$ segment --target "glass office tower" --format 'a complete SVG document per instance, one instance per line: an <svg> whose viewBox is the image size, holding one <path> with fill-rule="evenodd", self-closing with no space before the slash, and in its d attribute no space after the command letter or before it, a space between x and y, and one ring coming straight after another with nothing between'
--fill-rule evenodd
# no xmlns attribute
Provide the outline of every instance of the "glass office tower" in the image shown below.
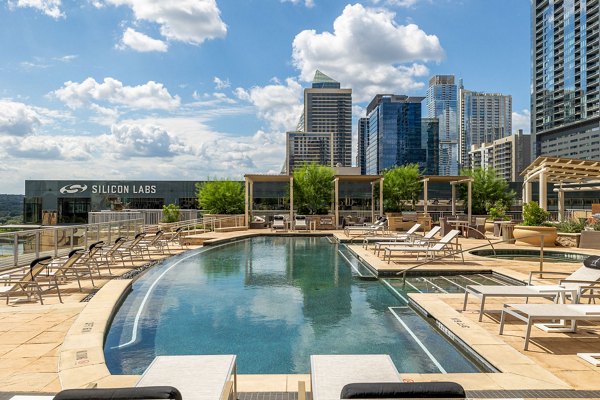
<svg viewBox="0 0 600 400"><path fill-rule="evenodd" d="M418 163L423 170L426 164L426 150L422 148L421 127L421 103L424 97L411 97L400 95L384 94L386 95L376 95L367 108L368 132L366 151L366 173L374 175L382 173L383 170L412 163Z"/></svg>
<svg viewBox="0 0 600 400"><path fill-rule="evenodd" d="M459 148L458 144L459 138L458 103L457 99L458 95L457 86L453 75L437 75L430 78L426 101L428 118L437 118L439 122L439 143L440 143L438 168L439 168L439 175L458 175L458 170Z"/></svg>
<svg viewBox="0 0 600 400"><path fill-rule="evenodd" d="M532 59L531 114L532 150L535 156L543 155L587 159L600 159L600 136L599 91L600 83L599 0L532 0Z"/></svg>
<svg viewBox="0 0 600 400"><path fill-rule="evenodd" d="M357 149L357 161L356 166L360 168L361 175L366 175L366 149L368 145L368 118L359 118L358 122Z"/></svg>

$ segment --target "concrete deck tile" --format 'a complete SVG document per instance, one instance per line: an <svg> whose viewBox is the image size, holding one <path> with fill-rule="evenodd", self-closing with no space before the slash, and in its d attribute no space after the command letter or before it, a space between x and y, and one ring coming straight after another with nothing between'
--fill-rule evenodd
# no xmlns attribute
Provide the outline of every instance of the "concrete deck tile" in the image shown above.
<svg viewBox="0 0 600 400"><path fill-rule="evenodd" d="M41 392L50 393L57 393L62 390L62 389L59 378L56 376L48 385L44 386L41 390Z"/></svg>
<svg viewBox="0 0 600 400"><path fill-rule="evenodd" d="M97 333L90 333L88 334L72 334L66 336L61 348L61 351L68 350L78 350L90 348L95 347L100 347L103 345L104 335Z"/></svg>
<svg viewBox="0 0 600 400"><path fill-rule="evenodd" d="M34 362L24 367L20 372L37 372L52 373L56 374L58 371L58 359L57 355L52 357L41 357Z"/></svg>
<svg viewBox="0 0 600 400"><path fill-rule="evenodd" d="M0 368L5 369L10 369L17 372L22 368L39 359L38 357L27 357L25 358L21 357L19 358L0 358Z"/></svg>
<svg viewBox="0 0 600 400"><path fill-rule="evenodd" d="M22 344L27 342L31 339L37 336L44 331L38 330L34 331L10 332L6 332L0 335L0 345L18 344Z"/></svg>
<svg viewBox="0 0 600 400"><path fill-rule="evenodd" d="M6 354L1 357L6 358L17 358L36 357L40 357L49 352L53 349L60 346L55 343L50 343L34 344L26 343L19 346L13 350Z"/></svg>
<svg viewBox="0 0 600 400"><path fill-rule="evenodd" d="M24 391L31 392L40 391L56 379L56 373L44 373L34 372L32 373L23 373L4 378L0 382L0 391Z"/></svg>
<svg viewBox="0 0 600 400"><path fill-rule="evenodd" d="M560 374L561 378L570 385L579 389L584 390L598 390L598 372L594 371L562 371Z"/></svg>
<svg viewBox="0 0 600 400"><path fill-rule="evenodd" d="M464 373L436 374L424 374L402 373L400 376L408 381L421 382L444 381L452 381L460 384L467 390L499 390L503 388L498 383L493 381L489 376L495 374L468 374Z"/></svg>
<svg viewBox="0 0 600 400"><path fill-rule="evenodd" d="M27 343L31 344L36 343L61 343L64 339L66 332L54 331L45 331L29 340Z"/></svg>
<svg viewBox="0 0 600 400"><path fill-rule="evenodd" d="M77 368L82 366L102 364L105 362L103 349L99 346L94 348L86 348L71 350L61 349L60 354L59 369L61 372L72 368Z"/></svg>
<svg viewBox="0 0 600 400"><path fill-rule="evenodd" d="M302 380L305 384L305 388L306 392L311 391L311 378L310 374L288 374L287 377L287 387L286 392L297 392L298 388L298 382Z"/></svg>
<svg viewBox="0 0 600 400"><path fill-rule="evenodd" d="M16 344L8 344L6 345L0 345L0 357L19 346Z"/></svg>
<svg viewBox="0 0 600 400"><path fill-rule="evenodd" d="M112 375L107 377L97 380L98 388L108 388L129 387L134 387L139 380L141 376L139 375Z"/></svg>
<svg viewBox="0 0 600 400"><path fill-rule="evenodd" d="M533 377L519 375L511 373L504 373L500 374L494 374L489 377L505 390L519 390L528 389L532 390L539 389L570 389L569 385L560 381L553 383L548 382L543 380L539 380Z"/></svg>
<svg viewBox="0 0 600 400"><path fill-rule="evenodd" d="M111 375L105 365L90 365L88 366L83 366L78 368L74 368L63 371L61 371L59 375L61 383L63 389L81 388L86 386L91 383L94 383Z"/></svg>

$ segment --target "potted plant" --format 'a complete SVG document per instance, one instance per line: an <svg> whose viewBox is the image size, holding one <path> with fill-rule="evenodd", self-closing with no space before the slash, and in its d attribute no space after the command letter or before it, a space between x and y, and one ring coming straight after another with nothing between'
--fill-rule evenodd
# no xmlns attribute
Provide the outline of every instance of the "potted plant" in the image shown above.
<svg viewBox="0 0 600 400"><path fill-rule="evenodd" d="M541 235L543 235L543 243L545 247L554 247L557 236L557 228L554 226L549 226L548 221L550 213L539 206L537 202L531 202L523 204L523 222L515 227L513 233L517 245L526 245L541 246Z"/></svg>
<svg viewBox="0 0 600 400"><path fill-rule="evenodd" d="M502 201L497 201L494 203L486 203L486 210L489 217L486 221L485 228L486 232L494 232L494 221L503 221L508 219L506 212L507 208Z"/></svg>

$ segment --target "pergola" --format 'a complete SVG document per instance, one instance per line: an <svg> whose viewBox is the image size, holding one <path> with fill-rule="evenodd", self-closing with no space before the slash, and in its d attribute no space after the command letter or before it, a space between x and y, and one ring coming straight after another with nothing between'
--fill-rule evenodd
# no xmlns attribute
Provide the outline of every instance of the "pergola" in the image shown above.
<svg viewBox="0 0 600 400"><path fill-rule="evenodd" d="M289 183L289 190L290 204L289 217L292 221L294 217L294 204L293 181L293 175L275 175L249 174L245 176L245 220L246 226L249 226L249 216L252 212L252 206L254 197L253 192L253 185L257 182L266 182L273 183L278 182ZM367 182L371 183L371 198L374 199L374 183L379 182L380 191L379 196L379 207L380 215L383 215L383 177L379 175L334 175L333 183L334 185L334 210L336 223L336 227L339 222L339 187L340 183L349 182ZM372 218L374 218L375 210L374 200L371 200L371 208Z"/></svg>
<svg viewBox="0 0 600 400"><path fill-rule="evenodd" d="M451 198L452 215L456 216L456 185L464 183L467 183L468 215L468 221L471 221L472 211L472 186L473 178L466 176L445 176L431 175L429 176L425 176L420 180L423 184L424 200L424 214L428 215L428 182L434 182L449 183L451 186Z"/></svg>
<svg viewBox="0 0 600 400"><path fill-rule="evenodd" d="M523 203L532 201L532 182L537 180L539 183L539 204L542 209L547 210L547 183L554 183L554 191L558 192L558 217L561 222L564 218L564 196L565 192L583 191L591 191L600 190L600 161L540 156L524 170L520 176L524 176L523 191Z"/></svg>

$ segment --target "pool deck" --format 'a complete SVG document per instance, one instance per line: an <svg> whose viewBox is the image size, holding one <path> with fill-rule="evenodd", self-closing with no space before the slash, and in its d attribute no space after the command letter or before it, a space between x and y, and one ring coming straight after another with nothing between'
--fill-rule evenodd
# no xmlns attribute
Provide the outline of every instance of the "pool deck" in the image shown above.
<svg viewBox="0 0 600 400"><path fill-rule="evenodd" d="M76 282L61 286L64 304L60 304L55 294L44 295L44 305L11 300L8 306L0 301L0 392L56 392L64 388L84 387L93 383L100 387L133 386L140 377L136 375L114 376L109 373L104 362L102 347L105 333L113 311L132 283L132 279L113 279L105 278L96 283L103 288L87 303L81 303L82 299L92 291L91 282L83 280L84 292L78 292ZM477 300L470 301L466 312L461 311L464 295L442 294L410 294L411 299L489 362L502 373L462 374L402 374L403 378L418 381L452 380L463 384L467 390L600 390L600 370L576 356L577 352L600 352L600 323L580 324L577 334L546 333L536 328L532 329L532 339L529 351L522 351L526 325L510 319L503 336L498 335L498 314L486 314L482 322L478 322ZM464 262L451 260L424 266L418 269L442 271L492 271L524 281L530 272L540 267L537 263L490 259L467 254ZM300 381L305 381L310 391L309 375L242 375L238 376L238 387L240 392L296 392ZM383 275L399 272L415 264L415 257L399 258L388 264L357 243L349 248ZM217 244L239 238L267 234L281 234L265 230L248 230L237 232L207 233L198 236L205 245ZM581 264L561 263L544 264L544 270L574 271ZM464 249L470 249L486 242L481 240L459 239ZM598 250L553 248L555 250L600 255ZM489 308L500 308L503 303L524 301L503 298L494 305L494 299L488 300ZM342 241L346 238L342 231L323 231L318 234L333 234ZM113 272L116 277L132 268L122 266ZM495 247L515 249L514 245L502 244ZM537 280L537 283L555 283L549 280Z"/></svg>

